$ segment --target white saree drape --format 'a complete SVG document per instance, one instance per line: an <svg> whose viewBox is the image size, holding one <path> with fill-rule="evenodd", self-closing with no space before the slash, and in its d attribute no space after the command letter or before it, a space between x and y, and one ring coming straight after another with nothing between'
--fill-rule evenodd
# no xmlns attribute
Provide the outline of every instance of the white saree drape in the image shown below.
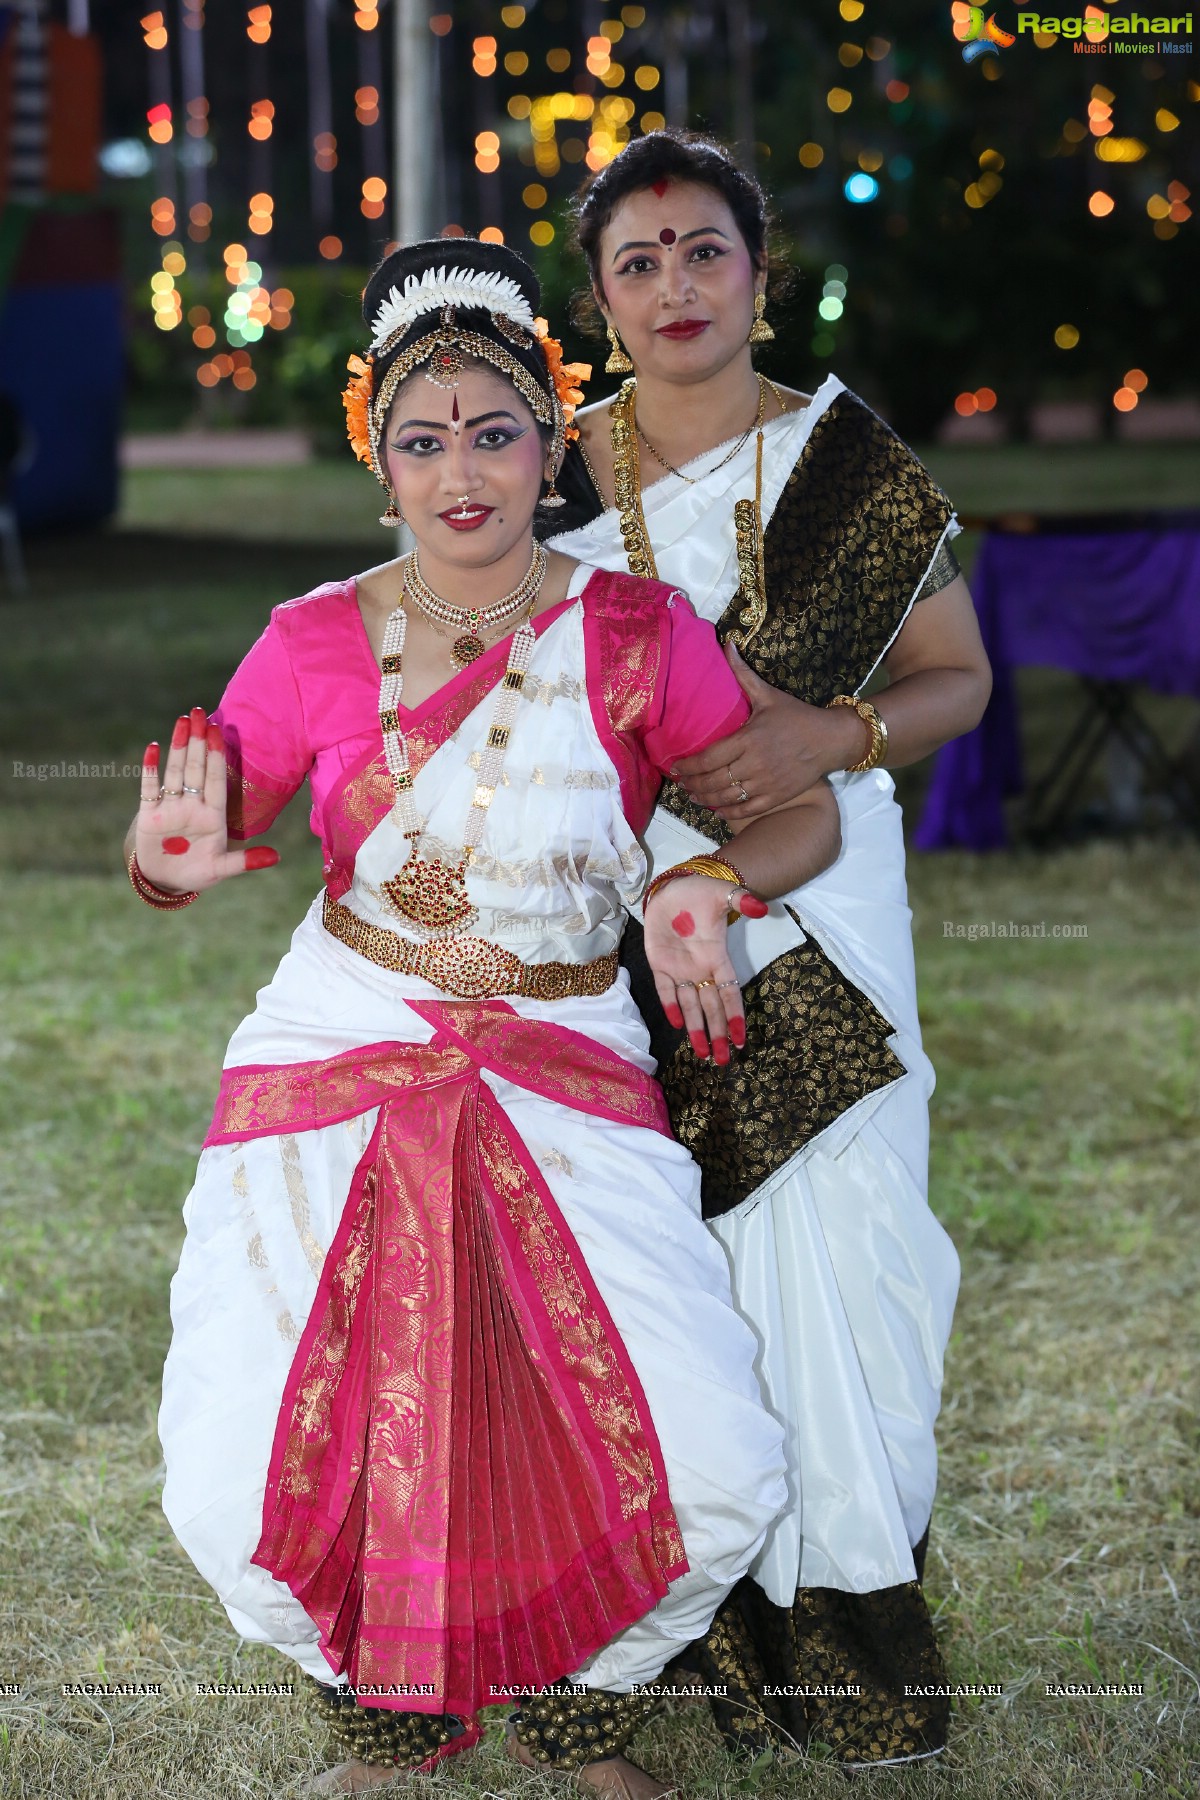
<svg viewBox="0 0 1200 1800"><path fill-rule="evenodd" d="M868 1592L914 1579L912 1548L928 1524L936 1482L934 1426L958 1281L957 1253L927 1205L928 1100L935 1078L921 1044L900 813L889 774L879 771L831 777L841 816L842 849L832 868L772 905L763 921L740 921L730 930L734 967L744 981L811 935L897 1029L890 1041L907 1074L842 1114L734 1211L709 1222L729 1258L736 1303L759 1341L758 1372L765 1396L786 1430L789 1500L750 1570L773 1602L790 1607L798 1585ZM660 579L679 585L702 617L719 620L738 586L732 504L755 493L754 438L727 465L690 483L669 475L643 492L643 506ZM812 430L845 386L830 375L805 408L764 426L762 514L767 524ZM554 547L603 568L627 567L617 513L611 509L587 526L553 540ZM659 808L644 839L653 868L664 868L712 843ZM696 473L713 459L707 455L686 467Z"/></svg>

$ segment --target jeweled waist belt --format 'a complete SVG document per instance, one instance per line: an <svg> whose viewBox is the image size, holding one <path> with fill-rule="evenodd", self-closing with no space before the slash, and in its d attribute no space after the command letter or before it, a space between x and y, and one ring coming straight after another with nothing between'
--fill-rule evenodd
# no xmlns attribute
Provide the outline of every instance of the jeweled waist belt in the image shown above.
<svg viewBox="0 0 1200 1800"><path fill-rule="evenodd" d="M454 937L417 943L383 927L366 922L326 893L323 902L323 925L328 932L364 958L390 971L414 975L460 999L480 999L512 994L546 1000L604 993L616 980L619 958L616 949L586 964L555 962L526 964L515 954L480 937Z"/></svg>

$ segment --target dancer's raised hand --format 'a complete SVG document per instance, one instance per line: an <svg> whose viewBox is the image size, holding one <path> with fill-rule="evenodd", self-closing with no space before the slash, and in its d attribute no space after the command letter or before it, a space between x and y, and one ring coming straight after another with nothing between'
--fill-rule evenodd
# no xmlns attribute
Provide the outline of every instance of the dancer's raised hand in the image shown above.
<svg viewBox="0 0 1200 1800"><path fill-rule="evenodd" d="M160 782L158 743L148 744L143 759L139 809L135 823L134 849L139 869L149 882L169 892L204 891L231 877L276 864L279 852L265 845L229 848L227 831L226 762L224 741L219 726L209 724L204 710L198 707L176 721Z"/></svg>

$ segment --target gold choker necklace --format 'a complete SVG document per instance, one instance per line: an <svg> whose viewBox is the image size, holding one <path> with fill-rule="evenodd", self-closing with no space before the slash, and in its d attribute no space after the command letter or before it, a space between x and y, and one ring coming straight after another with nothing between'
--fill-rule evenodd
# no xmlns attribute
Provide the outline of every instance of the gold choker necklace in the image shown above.
<svg viewBox="0 0 1200 1800"><path fill-rule="evenodd" d="M403 571L403 589L431 622L447 626L461 633L451 645L451 654L457 667L461 670L484 653L485 645L480 633L514 617L535 600L544 581L548 560L542 545L536 544L528 571L517 588L484 608L459 607L434 592L421 576L416 549L406 558Z"/></svg>

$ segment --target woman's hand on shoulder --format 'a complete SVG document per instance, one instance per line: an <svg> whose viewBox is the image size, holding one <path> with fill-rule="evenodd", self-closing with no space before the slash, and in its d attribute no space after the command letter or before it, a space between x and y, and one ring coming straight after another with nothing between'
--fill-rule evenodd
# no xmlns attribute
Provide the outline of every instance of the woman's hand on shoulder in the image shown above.
<svg viewBox="0 0 1200 1800"><path fill-rule="evenodd" d="M204 891L233 876L276 864L279 852L267 846L228 848L225 745L220 727L209 723L201 707L177 719L160 781L158 744L148 745L143 757L139 808L133 830L133 848L140 871L149 882L169 892Z"/></svg>
<svg viewBox="0 0 1200 1800"><path fill-rule="evenodd" d="M817 707L769 685L745 664L731 643L725 650L740 684L753 709L750 719L734 733L696 756L680 760L673 772L693 800L734 824L743 823L795 800L815 786L825 775L860 759L863 726L851 709Z"/></svg>

